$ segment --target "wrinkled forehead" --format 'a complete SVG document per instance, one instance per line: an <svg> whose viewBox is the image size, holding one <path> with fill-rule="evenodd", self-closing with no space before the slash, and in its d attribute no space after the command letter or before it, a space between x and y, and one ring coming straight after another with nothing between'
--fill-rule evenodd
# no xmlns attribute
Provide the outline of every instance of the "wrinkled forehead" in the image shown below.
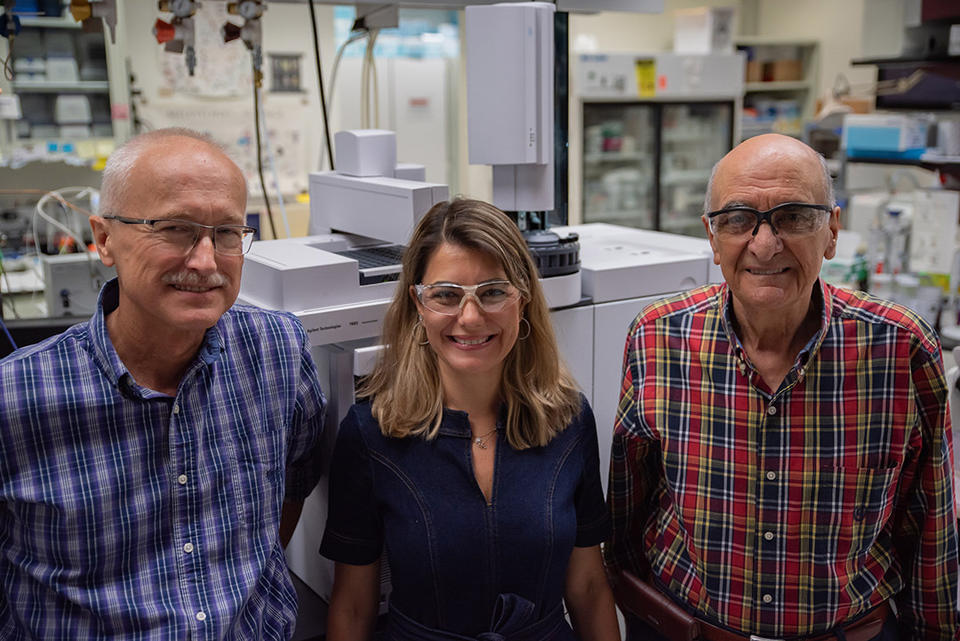
<svg viewBox="0 0 960 641"><path fill-rule="evenodd" d="M738 204L746 205L763 210L785 202L805 202L825 205L829 187L825 185L822 167L813 152L807 148L792 147L782 148L768 147L750 148L736 148L718 165L711 191L711 205L715 209Z"/></svg>
<svg viewBox="0 0 960 641"><path fill-rule="evenodd" d="M150 207L157 217L179 217L192 218L191 212L210 215L219 220L229 218L231 222L243 222L246 208L246 182L238 167L220 151L200 141L189 139L178 139L177 144L157 144L142 155L131 170L129 196L139 204Z"/></svg>

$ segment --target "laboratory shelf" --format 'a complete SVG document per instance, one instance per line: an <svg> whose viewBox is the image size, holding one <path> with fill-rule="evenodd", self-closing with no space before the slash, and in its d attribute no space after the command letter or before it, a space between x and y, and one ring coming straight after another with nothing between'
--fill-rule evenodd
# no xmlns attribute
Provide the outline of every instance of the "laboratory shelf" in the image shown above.
<svg viewBox="0 0 960 641"><path fill-rule="evenodd" d="M83 26L69 15L65 15L58 17L48 17L42 16L20 17L21 27L59 28L70 29L79 29Z"/></svg>
<svg viewBox="0 0 960 641"><path fill-rule="evenodd" d="M692 169L690 170L665 170L662 177L662 184L667 185L690 183L706 183L709 179L712 169Z"/></svg>
<svg viewBox="0 0 960 641"><path fill-rule="evenodd" d="M744 86L746 92L773 92L810 90L811 86L811 82L804 80L796 81L775 81L747 82Z"/></svg>
<svg viewBox="0 0 960 641"><path fill-rule="evenodd" d="M110 86L108 81L83 81L61 82L41 80L16 80L11 83L14 91L20 93L109 93Z"/></svg>
<svg viewBox="0 0 960 641"><path fill-rule="evenodd" d="M634 162L646 160L651 156L642 152L595 152L593 153L587 153L584 157L584 161L591 164L625 162Z"/></svg>

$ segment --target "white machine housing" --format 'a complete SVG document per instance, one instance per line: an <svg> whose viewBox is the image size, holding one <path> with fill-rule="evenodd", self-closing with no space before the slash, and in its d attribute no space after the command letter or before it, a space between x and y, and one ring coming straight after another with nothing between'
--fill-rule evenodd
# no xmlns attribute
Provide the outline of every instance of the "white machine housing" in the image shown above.
<svg viewBox="0 0 960 641"><path fill-rule="evenodd" d="M337 173L356 177L377 176L395 176L397 150L396 133L386 130L369 129L367 130L348 130L337 132L334 137L336 149Z"/></svg>
<svg viewBox="0 0 960 641"><path fill-rule="evenodd" d="M334 231L346 232L397 244L404 244L409 238L417 222L434 204L448 198L450 189L445 185L388 177L355 177L333 172L312 172L309 177L311 215L309 228L312 235Z"/></svg>
<svg viewBox="0 0 960 641"><path fill-rule="evenodd" d="M469 162L473 164L493 165L493 203L505 211L545 211L554 209L554 128L553 124L554 62L554 23L555 5L544 2L530 2L521 4L508 3L467 7L465 22L466 31L465 44L467 75L468 135Z"/></svg>
<svg viewBox="0 0 960 641"><path fill-rule="evenodd" d="M88 317L94 313L99 293L103 283L117 276L115 268L105 266L95 252L86 252L57 255L41 255L40 259L44 286L44 295L48 316L55 317L75 315L81 317Z"/></svg>
<svg viewBox="0 0 960 641"><path fill-rule="evenodd" d="M614 99L681 100L689 98L706 99L712 98L725 99L735 97L742 101L745 58L743 52L700 54L661 52L645 53L610 53L580 54L576 65L577 86L582 97L593 99ZM652 63L655 72L656 82L651 93L638 85L637 62Z"/></svg>

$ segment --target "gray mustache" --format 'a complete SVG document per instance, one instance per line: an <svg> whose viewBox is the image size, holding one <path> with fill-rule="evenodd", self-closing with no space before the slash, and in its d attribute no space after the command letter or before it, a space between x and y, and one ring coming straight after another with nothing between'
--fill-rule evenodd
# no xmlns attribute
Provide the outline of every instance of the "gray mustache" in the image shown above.
<svg viewBox="0 0 960 641"><path fill-rule="evenodd" d="M221 287L229 284L229 279L225 276L219 273L207 276L202 276L195 272L191 271L183 271L170 274L165 274L162 279L165 284L193 287Z"/></svg>

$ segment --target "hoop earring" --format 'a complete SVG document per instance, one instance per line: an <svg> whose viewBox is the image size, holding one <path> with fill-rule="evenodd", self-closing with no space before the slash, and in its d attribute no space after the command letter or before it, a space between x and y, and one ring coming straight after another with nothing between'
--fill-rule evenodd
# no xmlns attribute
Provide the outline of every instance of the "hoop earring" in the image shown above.
<svg viewBox="0 0 960 641"><path fill-rule="evenodd" d="M422 316L418 315L418 321L416 325L418 327L423 328L424 333L426 336L426 330L423 324ZM431 344L428 338L424 341L417 341L418 345L423 346Z"/></svg>
<svg viewBox="0 0 960 641"><path fill-rule="evenodd" d="M524 323L526 324L527 332L522 336L518 336L518 340L524 341L529 337L532 330L531 326L529 322L525 317L521 317L520 322Z"/></svg>

